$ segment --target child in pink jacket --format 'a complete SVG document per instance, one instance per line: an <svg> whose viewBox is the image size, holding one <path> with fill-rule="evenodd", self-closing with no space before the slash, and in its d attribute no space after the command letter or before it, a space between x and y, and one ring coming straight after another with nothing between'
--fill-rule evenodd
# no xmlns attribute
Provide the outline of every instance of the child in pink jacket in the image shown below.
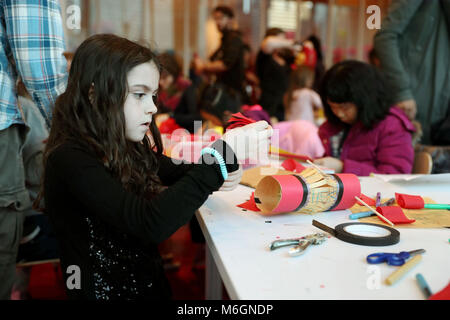
<svg viewBox="0 0 450 320"><path fill-rule="evenodd" d="M321 86L320 93L327 121L319 129L319 134L325 149L325 158L317 159L315 163L334 169L336 172L353 173L359 176L367 176L372 173L393 174L404 174L411 173L413 165L414 153L412 142L412 133L416 130L403 111L398 108L389 106L388 94L381 74L371 65L357 61L344 61L335 65L326 73Z"/></svg>

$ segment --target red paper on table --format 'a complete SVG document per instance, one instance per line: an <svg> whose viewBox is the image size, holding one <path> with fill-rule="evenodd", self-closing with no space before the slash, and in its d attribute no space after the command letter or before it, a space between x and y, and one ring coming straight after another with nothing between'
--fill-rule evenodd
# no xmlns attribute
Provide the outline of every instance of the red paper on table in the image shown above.
<svg viewBox="0 0 450 320"><path fill-rule="evenodd" d="M242 113L238 112L239 113L232 114L231 117L228 121L226 130L229 130L240 127L256 122L256 121L250 118L244 116Z"/></svg>
<svg viewBox="0 0 450 320"><path fill-rule="evenodd" d="M403 211L400 207L396 206L386 206L384 207L378 207L376 210L386 218L390 221L395 224L407 224L415 222L417 220L407 218ZM379 217L378 218L384 222L384 220Z"/></svg>
<svg viewBox="0 0 450 320"><path fill-rule="evenodd" d="M423 199L421 196L409 195L405 194L395 193L396 202L400 207L408 209L423 209L425 204Z"/></svg>
<svg viewBox="0 0 450 320"><path fill-rule="evenodd" d="M281 166L285 169L292 172L301 173L306 167L301 164L293 159L286 159L282 164Z"/></svg>
<svg viewBox="0 0 450 320"><path fill-rule="evenodd" d="M446 287L437 293L429 297L429 300L450 300L450 282Z"/></svg>
<svg viewBox="0 0 450 320"><path fill-rule="evenodd" d="M254 193L253 191L250 198L251 199L241 204L240 204L236 206L247 210L259 212L260 210L256 205L254 197Z"/></svg>
<svg viewBox="0 0 450 320"><path fill-rule="evenodd" d="M371 206L375 206L376 205L376 201L373 199L361 193L359 197L362 201L364 201L367 205ZM360 205L364 205L358 201L356 202Z"/></svg>

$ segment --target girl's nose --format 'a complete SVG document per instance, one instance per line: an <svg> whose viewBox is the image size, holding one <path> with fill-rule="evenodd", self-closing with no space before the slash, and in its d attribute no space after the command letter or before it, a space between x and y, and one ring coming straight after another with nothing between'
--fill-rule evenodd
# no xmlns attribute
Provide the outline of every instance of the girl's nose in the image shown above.
<svg viewBox="0 0 450 320"><path fill-rule="evenodd" d="M146 107L146 108L145 112L149 114L155 114L157 112L157 108L154 102L153 101L153 100L151 100Z"/></svg>

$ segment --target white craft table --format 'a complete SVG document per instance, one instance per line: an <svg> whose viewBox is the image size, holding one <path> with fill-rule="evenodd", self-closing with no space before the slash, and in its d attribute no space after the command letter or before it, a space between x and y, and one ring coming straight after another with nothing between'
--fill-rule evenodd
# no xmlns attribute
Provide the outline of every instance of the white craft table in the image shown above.
<svg viewBox="0 0 450 320"><path fill-rule="evenodd" d="M293 213L267 217L251 211L243 211L235 206L249 199L253 189L240 185L234 191L213 193L196 214L205 237L207 245L206 286L206 299L222 299L221 278L231 299L291 300L304 299L425 299L415 279L416 273L422 273L434 294L450 282L450 229L397 229L401 232L399 244L385 247L372 247L349 244L331 236L323 245L311 246L303 256L293 257L288 256L289 246L271 252L269 248L271 242L277 239L294 238L322 231L311 225L313 218L331 227L342 223L356 221L348 219L349 211L324 212L313 215L297 214ZM425 178L407 181L384 181L379 177L368 177L360 178L363 193L374 197L377 191L381 191L383 197L393 197L395 192L400 192L432 197L437 202L450 203L450 176L446 175L439 179L433 176L429 182ZM367 255L378 252L395 252L415 250L421 248L426 250L420 263L407 273L405 277L393 286L385 285L384 280L398 268L386 264L370 265L365 260Z"/></svg>

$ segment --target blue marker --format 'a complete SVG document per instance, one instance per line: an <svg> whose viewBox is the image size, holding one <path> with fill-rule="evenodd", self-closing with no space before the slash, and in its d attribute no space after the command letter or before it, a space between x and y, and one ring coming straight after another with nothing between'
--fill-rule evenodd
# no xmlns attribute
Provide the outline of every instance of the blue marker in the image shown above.
<svg viewBox="0 0 450 320"><path fill-rule="evenodd" d="M416 279L419 285L419 286L424 294L427 300L431 295L431 291L427 283L422 275L423 274L418 273L417 275L416 273Z"/></svg>
<svg viewBox="0 0 450 320"><path fill-rule="evenodd" d="M349 214L349 218L353 220L361 218L368 217L374 215L376 215L371 211L366 211L364 212L354 213L350 215Z"/></svg>

